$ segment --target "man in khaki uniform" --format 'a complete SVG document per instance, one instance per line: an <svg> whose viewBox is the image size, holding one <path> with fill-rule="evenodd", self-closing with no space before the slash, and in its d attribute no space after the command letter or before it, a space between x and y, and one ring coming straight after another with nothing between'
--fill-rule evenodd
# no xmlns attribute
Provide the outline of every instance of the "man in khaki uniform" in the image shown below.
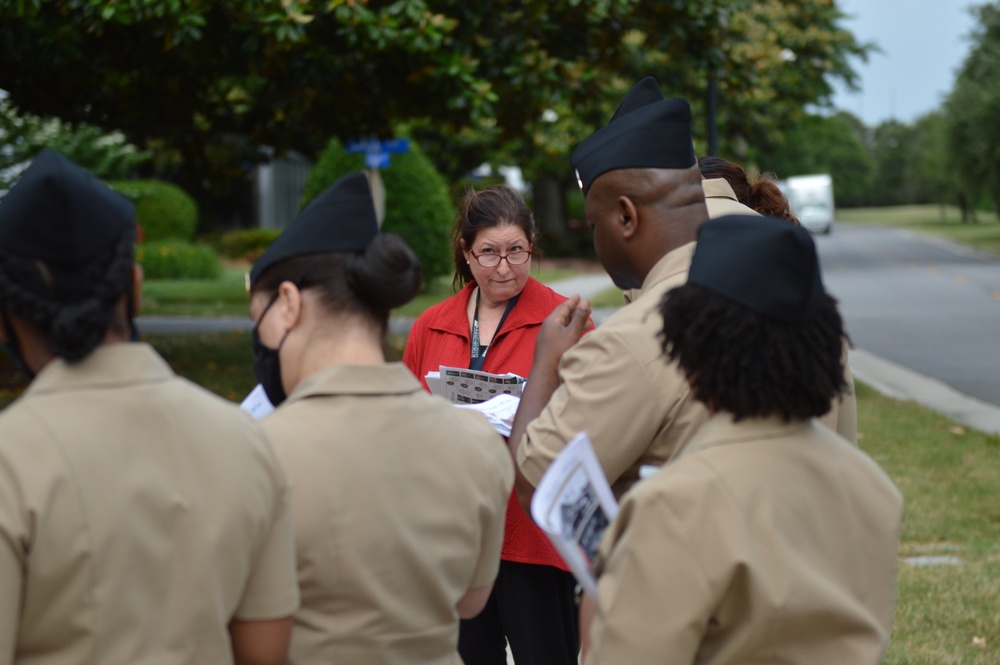
<svg viewBox="0 0 1000 665"><path fill-rule="evenodd" d="M580 431L587 431L614 492L619 498L638 478L641 465L662 465L675 457L708 415L704 407L691 398L689 387L675 365L664 363L656 337L661 324L655 307L666 291L685 282L698 226L708 217L691 137L689 104L684 99L664 99L655 80L646 77L629 92L608 125L579 145L571 158L585 194L586 218L593 228L595 249L601 263L620 289L641 288L641 295L580 340L579 335L587 319L589 305L574 297L559 307L542 329L536 343L535 361L512 428L509 445L519 467L516 487L525 510L542 475L570 439Z"/></svg>
<svg viewBox="0 0 1000 665"><path fill-rule="evenodd" d="M291 615L298 605L287 483L277 458L259 430L233 405L174 375L164 361L146 344L130 343L132 300L138 293L141 275L133 269L134 211L130 203L59 154L44 150L0 203L0 334L11 356L33 379L26 393L0 415L0 664L161 663L166 664L247 662L281 664L287 650Z"/></svg>
<svg viewBox="0 0 1000 665"><path fill-rule="evenodd" d="M366 176L356 173L341 179L313 201L261 257L250 274L252 318L255 322L255 371L276 410L261 422L286 467L293 489L293 502L302 608L296 613L290 655L291 664L354 663L369 665L461 665L458 650L459 618L476 616L486 604L499 568L506 510L514 473L504 442L483 417L428 394L403 363L386 363L383 348L389 310L405 303L419 290L419 262L398 236L379 233Z"/></svg>
<svg viewBox="0 0 1000 665"><path fill-rule="evenodd" d="M674 462L630 491L602 542L597 561L597 610L591 629L585 664L701 663L711 665L776 662L798 665L878 664L889 639L895 596L895 571L902 516L902 499L890 479L869 457L814 420L845 385L840 363L843 328L834 300L824 293L812 240L805 230L770 217L725 217L703 225L686 285L670 292L662 307L664 355L681 366L699 400L712 406L712 416Z"/></svg>

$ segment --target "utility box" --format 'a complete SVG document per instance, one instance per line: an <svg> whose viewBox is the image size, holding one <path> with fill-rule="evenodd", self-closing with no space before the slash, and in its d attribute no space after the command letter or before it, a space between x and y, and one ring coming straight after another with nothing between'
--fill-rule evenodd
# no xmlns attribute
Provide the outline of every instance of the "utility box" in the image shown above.
<svg viewBox="0 0 1000 665"><path fill-rule="evenodd" d="M835 219L835 210L832 179L829 174L815 174L790 177L778 184L788 199L792 211L799 220L803 227L813 233L827 234L831 232Z"/></svg>

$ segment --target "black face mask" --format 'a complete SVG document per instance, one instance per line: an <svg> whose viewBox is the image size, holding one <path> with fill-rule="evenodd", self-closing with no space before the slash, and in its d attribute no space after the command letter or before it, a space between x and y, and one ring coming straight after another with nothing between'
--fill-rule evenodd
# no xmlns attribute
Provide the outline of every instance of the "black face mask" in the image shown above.
<svg viewBox="0 0 1000 665"><path fill-rule="evenodd" d="M264 317L279 295L275 294L259 318L252 332L253 354L253 369L269 400L275 407L282 403L287 397L281 380L280 349L290 331L286 331L276 349L265 346L261 341L259 335L259 326Z"/></svg>

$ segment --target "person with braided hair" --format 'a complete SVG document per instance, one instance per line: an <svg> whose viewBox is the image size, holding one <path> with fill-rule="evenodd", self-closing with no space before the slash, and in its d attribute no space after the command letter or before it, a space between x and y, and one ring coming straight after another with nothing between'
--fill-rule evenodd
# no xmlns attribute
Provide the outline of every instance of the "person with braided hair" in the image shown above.
<svg viewBox="0 0 1000 665"><path fill-rule="evenodd" d="M285 659L298 598L287 480L277 457L259 428L234 405L175 375L149 345L137 342L133 320L142 274L134 262L134 207L125 198L55 151L43 150L0 202L0 338L14 362L32 379L26 391L0 415L0 663L247 663L280 665Z"/></svg>
<svg viewBox="0 0 1000 665"><path fill-rule="evenodd" d="M773 217L728 216L702 224L686 283L668 291L659 301L661 361L679 366L695 397L711 415L674 461L626 493L616 518L605 532L594 567L598 579L595 616L584 615L590 637L585 665L685 663L720 665L770 662L803 665L879 664L890 636L896 589L896 563L902 516L902 497L890 478L868 455L817 423L836 394L844 390L842 355L843 323L834 299L824 291L814 244L808 231Z"/></svg>
<svg viewBox="0 0 1000 665"><path fill-rule="evenodd" d="M782 219L799 226L799 221L792 212L788 200L768 174L752 176L739 164L714 156L698 157L698 164L704 179L702 183L706 196L706 205L711 219L733 214L748 215L765 215ZM857 444L857 408L853 374L848 363L849 341L845 335L843 342L843 359L845 388L832 400L829 410L821 417L821 422L849 441Z"/></svg>

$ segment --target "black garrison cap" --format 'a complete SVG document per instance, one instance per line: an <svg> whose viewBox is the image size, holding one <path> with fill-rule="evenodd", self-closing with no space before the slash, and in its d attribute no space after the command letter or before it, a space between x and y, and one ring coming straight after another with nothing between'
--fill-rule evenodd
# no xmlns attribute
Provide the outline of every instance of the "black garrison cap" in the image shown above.
<svg viewBox="0 0 1000 665"><path fill-rule="evenodd" d="M249 275L249 288L253 287L264 272L272 266L285 260L304 255L337 252L363 252L379 232L373 200L367 177L360 171L344 176L324 191L306 206L283 233L273 242L255 264Z"/></svg>
<svg viewBox="0 0 1000 665"><path fill-rule="evenodd" d="M128 230L134 227L134 206L129 200L56 151L44 148L0 201L0 252L27 258L36 259L71 272L84 266L108 249Z"/></svg>
<svg viewBox="0 0 1000 665"><path fill-rule="evenodd" d="M576 148L570 160L585 195L597 178L608 171L633 168L676 169L690 168L696 164L691 131L691 114L689 102L682 98L665 99L655 79L648 76L637 83L625 97L607 125L594 133Z"/></svg>
<svg viewBox="0 0 1000 665"><path fill-rule="evenodd" d="M820 268L814 243L808 231L788 221L766 216L730 215L705 222L699 227L696 247L688 275L688 283L697 284L762 315L790 323L803 324L818 312L825 292L821 279Z"/></svg>

